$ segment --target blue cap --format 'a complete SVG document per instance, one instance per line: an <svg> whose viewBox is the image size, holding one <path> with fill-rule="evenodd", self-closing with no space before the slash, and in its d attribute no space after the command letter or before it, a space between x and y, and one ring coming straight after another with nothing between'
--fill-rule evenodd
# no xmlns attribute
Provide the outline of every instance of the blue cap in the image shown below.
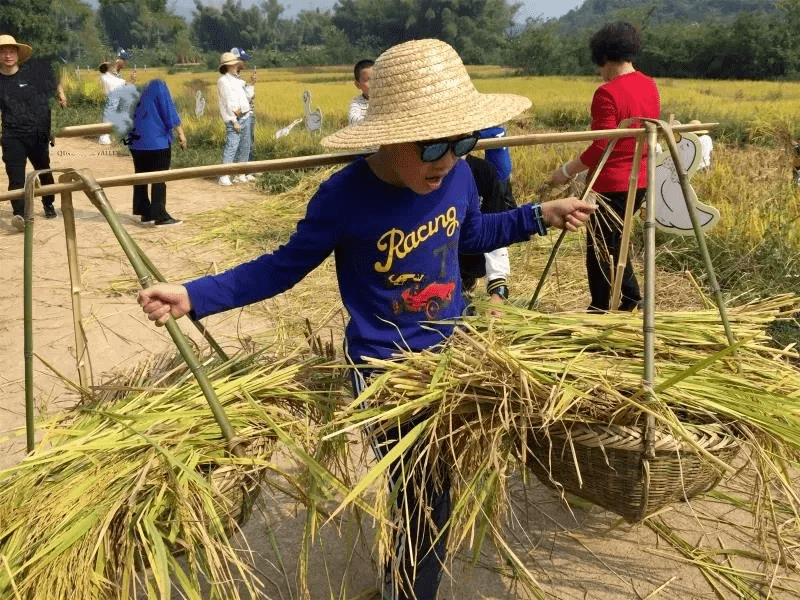
<svg viewBox="0 0 800 600"><path fill-rule="evenodd" d="M132 53L127 51L123 48L119 48L117 54L118 58L125 60L129 60L133 58L133 54Z"/></svg>
<svg viewBox="0 0 800 600"><path fill-rule="evenodd" d="M246 53L244 49L236 47L233 47L230 52L237 58L243 61L248 61L251 57Z"/></svg>

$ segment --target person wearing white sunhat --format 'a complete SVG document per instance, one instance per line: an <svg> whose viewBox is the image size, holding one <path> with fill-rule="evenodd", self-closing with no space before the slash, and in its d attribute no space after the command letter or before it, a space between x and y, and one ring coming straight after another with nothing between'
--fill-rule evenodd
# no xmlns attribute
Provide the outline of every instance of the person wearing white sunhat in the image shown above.
<svg viewBox="0 0 800 600"><path fill-rule="evenodd" d="M249 159L250 143L249 121L252 116L250 104L241 81L236 75L237 70L242 60L229 51L221 54L219 68L220 76L217 83L218 103L221 117L226 126L226 137L223 151L222 164L229 164L235 162L245 162ZM225 175L219 178L219 184L225 186L233 185L230 176ZM243 181L239 176L235 181Z"/></svg>
<svg viewBox="0 0 800 600"><path fill-rule="evenodd" d="M352 365L353 392L360 393L372 372L363 366L367 358L392 359L400 348L419 351L437 348L453 332L454 322L464 311L458 260L458 250L478 254L547 233L548 226L577 230L588 218L594 207L574 197L539 204L528 204L502 213L481 214L474 180L466 162L459 159L475 147L478 130L507 121L530 107L529 99L513 94L481 94L475 89L458 54L447 43L433 39L409 41L386 50L373 66L369 107L365 119L321 140L326 147L342 149L372 149L373 153L355 160L320 185L290 240L279 248L221 274L201 278L182 285L160 283L139 292L139 302L149 319L162 326L170 318L192 313L198 318L269 298L290 288L334 253L339 291L350 318L345 333L345 354ZM450 511L449 485L445 474L438 482L423 477L407 460L414 448L409 449L391 469L390 477L396 478L401 468L415 482L397 481L395 554L385 566L383 597L432 600L436 595L445 558L446 524ZM405 430L385 430L369 439L379 457L387 454ZM425 293L434 301L422 304L408 300Z"/></svg>
<svg viewBox="0 0 800 600"><path fill-rule="evenodd" d="M250 106L250 117L247 122L247 128L249 131L250 147L247 161L254 161L254 142L255 120L255 92L256 74L254 69L250 72L249 80L245 80L242 73L251 57L246 52L243 48L235 47L231 49L231 53L242 61L237 65L236 75L237 79L241 82ZM251 174L238 176L240 181L255 181L255 176Z"/></svg>
<svg viewBox="0 0 800 600"><path fill-rule="evenodd" d="M66 106L66 99L49 62L45 61L29 62L34 50L30 45L17 42L13 36L4 33L0 37L0 111L2 115L2 155L8 178L8 190L24 188L26 164L28 160L36 170L50 169L49 153L51 118L51 101L56 97L62 106ZM19 231L24 230L24 199L12 200L12 226ZM53 195L41 196L46 219L57 217ZM54 180L51 173L44 173L39 178L42 185L52 184Z"/></svg>

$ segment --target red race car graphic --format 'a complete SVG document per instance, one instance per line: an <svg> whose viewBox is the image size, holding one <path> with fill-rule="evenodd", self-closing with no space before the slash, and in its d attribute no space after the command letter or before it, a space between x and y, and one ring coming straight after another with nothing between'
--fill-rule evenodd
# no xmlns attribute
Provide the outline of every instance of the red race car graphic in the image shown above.
<svg viewBox="0 0 800 600"><path fill-rule="evenodd" d="M450 303L455 286L455 283L432 283L428 285L420 290L414 289L408 289L402 292L400 300L395 300L393 304L393 309L396 315L403 311L414 312L419 312L424 311L428 318L434 319L439 315L442 308Z"/></svg>

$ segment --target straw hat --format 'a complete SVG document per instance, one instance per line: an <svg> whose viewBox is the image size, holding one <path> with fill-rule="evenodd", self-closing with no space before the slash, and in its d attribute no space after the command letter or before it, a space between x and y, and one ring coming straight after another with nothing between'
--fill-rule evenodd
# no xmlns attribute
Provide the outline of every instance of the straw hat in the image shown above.
<svg viewBox="0 0 800 600"><path fill-rule="evenodd" d="M237 56L230 52L223 52L220 57L220 66L227 65L232 65L237 64L241 61Z"/></svg>
<svg viewBox="0 0 800 600"><path fill-rule="evenodd" d="M698 131L691 132L697 135L708 135L709 132L706 130L698 130ZM700 120L694 119L689 122L689 125L699 125L702 123Z"/></svg>
<svg viewBox="0 0 800 600"><path fill-rule="evenodd" d="M18 50L18 64L22 64L30 58L32 54L32 47L26 44L18 43L12 35L4 34L0 36L0 46L16 46Z"/></svg>
<svg viewBox="0 0 800 600"><path fill-rule="evenodd" d="M378 57L372 70L369 106L364 120L321 139L323 146L346 149L371 148L382 145L432 139L467 133L503 123L531 106L531 101L523 96L508 94L482 94L476 90L458 54L450 45L434 38L406 42L390 48Z"/></svg>

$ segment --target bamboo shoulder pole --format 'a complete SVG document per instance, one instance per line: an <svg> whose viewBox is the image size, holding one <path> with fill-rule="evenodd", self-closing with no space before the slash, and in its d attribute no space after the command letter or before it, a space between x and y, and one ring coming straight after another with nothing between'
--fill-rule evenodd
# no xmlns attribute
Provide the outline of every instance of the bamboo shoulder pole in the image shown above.
<svg viewBox="0 0 800 600"><path fill-rule="evenodd" d="M209 177L321 167L351 162L366 152L348 152L284 158L242 163L220 164L110 177L98 179L97 183L104 188L135 185L204 177ZM476 144L476 149L540 145L554 143L586 142L601 139L613 140L624 137L640 138L644 136L644 129L619 129L576 132L533 134L481 140ZM39 187L33 192L37 196L80 190L84 188L80 182L70 182ZM674 131L693 131L712 128L718 123L675 126ZM0 193L0 201L24 198L23 190Z"/></svg>
<svg viewBox="0 0 800 600"><path fill-rule="evenodd" d="M706 242L704 233L699 221L696 208L692 201L693 196L688 177L682 168L675 168L681 186L685 202L700 251L703 258L709 280L710 286L716 302L729 345L734 346L735 340L730 325L721 290L717 280ZM680 165L681 161L673 131L680 131L679 127L672 128L669 124L661 120L647 119L648 122L658 125L665 134L665 138L675 165Z"/></svg>
<svg viewBox="0 0 800 600"><path fill-rule="evenodd" d="M74 137L89 137L104 134L110 134L113 130L113 124L106 122L101 123L89 124L64 127L55 134L55 137L61 138Z"/></svg>
<svg viewBox="0 0 800 600"><path fill-rule="evenodd" d="M233 429L202 366L176 321L171 316L166 325L166 329L198 383L229 447L231 453L238 456L242 454L243 449L237 446ZM86 192L93 204L105 218L137 275L143 289L153 284L153 278L141 257L140 251L130 235L122 225L109 203L103 189L87 170L76 171L82 180Z"/></svg>
<svg viewBox="0 0 800 600"><path fill-rule="evenodd" d="M632 163L624 215L621 242L619 246L617 257L611 256L611 296L609 304L609 310L616 310L620 303L621 289L623 274L628 261L628 257L633 219L635 199L638 186L639 166L641 162L645 140L639 139L637 142ZM654 160L651 155L648 165ZM616 266L613 265L616 258Z"/></svg>
<svg viewBox="0 0 800 600"><path fill-rule="evenodd" d="M82 395L86 395L93 383L88 345L85 329L82 318L81 296L82 286L79 264L74 211L71 192L63 192L61 196L61 206L62 216L65 232L67 259L69 269L74 333L76 346L76 363ZM59 181L71 181L78 177L72 169L59 177Z"/></svg>

